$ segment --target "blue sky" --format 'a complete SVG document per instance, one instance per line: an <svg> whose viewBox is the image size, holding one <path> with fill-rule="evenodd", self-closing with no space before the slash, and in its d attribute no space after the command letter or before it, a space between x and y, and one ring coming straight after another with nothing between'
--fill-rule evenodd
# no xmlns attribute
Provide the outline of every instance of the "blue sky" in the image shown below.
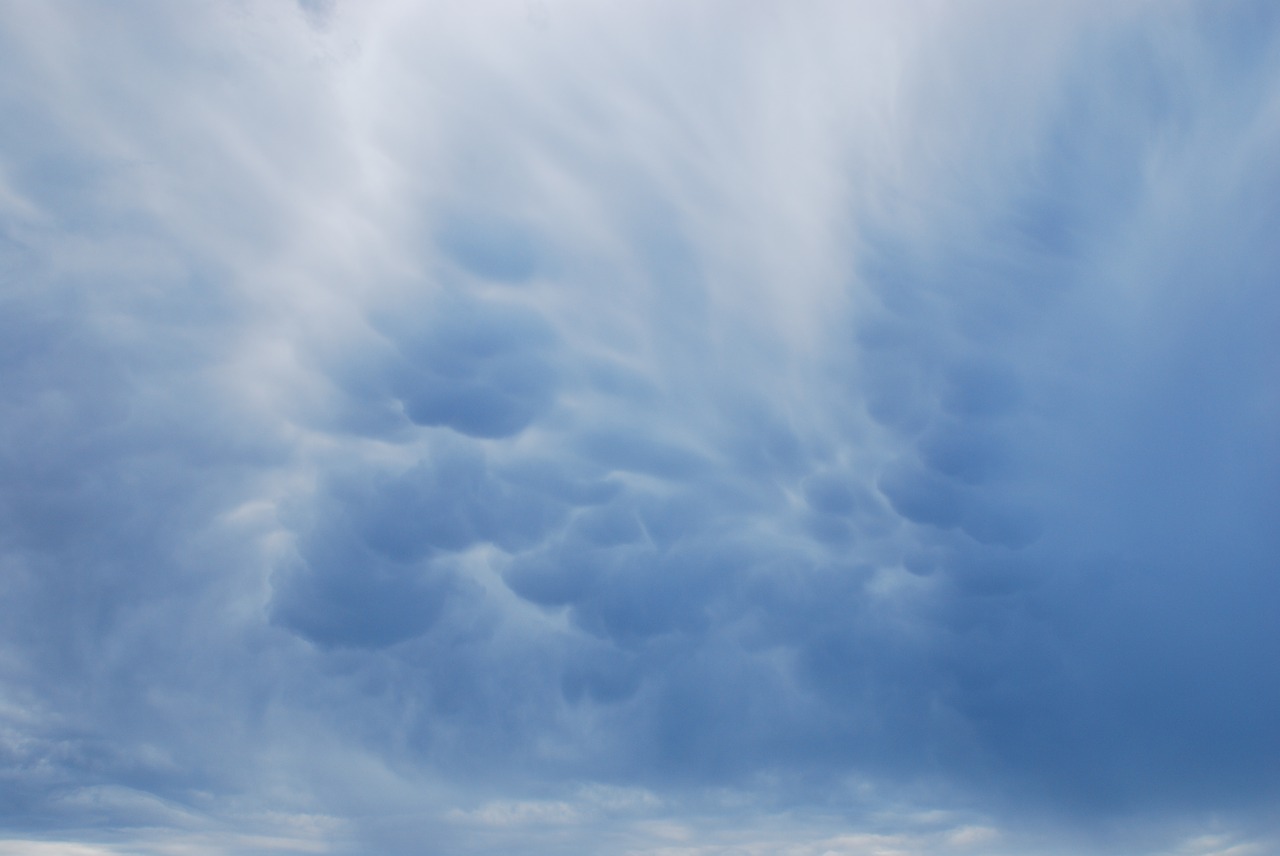
<svg viewBox="0 0 1280 856"><path fill-rule="evenodd" d="M0 10L0 855L357 854L680 856L1266 856L1280 850L1280 177L1280 8L1268 2L526 2L14 0Z"/></svg>

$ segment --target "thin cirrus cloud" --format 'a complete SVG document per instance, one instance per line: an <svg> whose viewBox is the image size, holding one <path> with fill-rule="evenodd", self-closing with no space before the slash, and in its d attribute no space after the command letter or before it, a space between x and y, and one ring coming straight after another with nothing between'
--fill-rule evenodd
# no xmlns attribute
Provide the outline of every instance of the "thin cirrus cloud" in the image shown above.
<svg viewBox="0 0 1280 856"><path fill-rule="evenodd" d="M13 2L1 10L0 255L2 326L0 853L318 852L695 854L1262 853L1275 846L1277 781L1278 417L1280 23L1268 5L808 4L374 3L100 4Z"/></svg>

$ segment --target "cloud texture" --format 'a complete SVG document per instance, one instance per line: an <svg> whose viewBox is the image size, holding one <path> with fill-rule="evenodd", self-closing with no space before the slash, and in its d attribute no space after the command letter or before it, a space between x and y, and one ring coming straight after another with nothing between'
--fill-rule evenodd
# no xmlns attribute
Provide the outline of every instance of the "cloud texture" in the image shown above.
<svg viewBox="0 0 1280 856"><path fill-rule="evenodd" d="M674 854L1262 854L1280 845L1273 811L1280 794L1280 373L1280 17L1269 4L599 3L90 2L17 0L0 9L0 483L0 853Z"/></svg>

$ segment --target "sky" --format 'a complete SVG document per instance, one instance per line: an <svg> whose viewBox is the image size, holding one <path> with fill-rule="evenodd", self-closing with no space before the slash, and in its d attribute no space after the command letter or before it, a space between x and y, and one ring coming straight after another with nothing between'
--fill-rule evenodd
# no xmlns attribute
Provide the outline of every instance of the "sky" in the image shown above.
<svg viewBox="0 0 1280 856"><path fill-rule="evenodd" d="M0 23L0 856L506 856L1274 856L1280 847L1280 6L1271 2L594 0L5 0Z"/></svg>

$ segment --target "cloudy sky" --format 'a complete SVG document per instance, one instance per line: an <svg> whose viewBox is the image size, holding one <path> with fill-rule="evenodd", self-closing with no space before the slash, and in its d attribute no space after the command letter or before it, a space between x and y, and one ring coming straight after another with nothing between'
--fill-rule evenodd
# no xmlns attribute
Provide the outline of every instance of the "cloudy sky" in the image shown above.
<svg viewBox="0 0 1280 856"><path fill-rule="evenodd" d="M1266 856L1280 852L1280 8L1269 1L858 2L723 0L5 0L0 3L0 856L366 856Z"/></svg>

